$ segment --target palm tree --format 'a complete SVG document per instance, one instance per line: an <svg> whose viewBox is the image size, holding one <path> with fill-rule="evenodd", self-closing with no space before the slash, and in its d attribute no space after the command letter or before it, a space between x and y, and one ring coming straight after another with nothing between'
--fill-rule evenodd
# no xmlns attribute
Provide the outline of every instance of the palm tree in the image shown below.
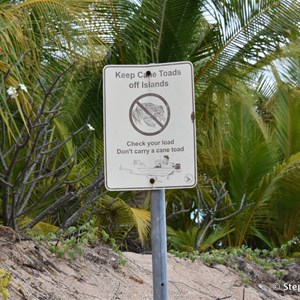
<svg viewBox="0 0 300 300"><path fill-rule="evenodd" d="M87 51L98 54L98 63L100 67L106 64L140 64L187 60L193 63L195 71L196 110L198 135L199 175L206 173L206 176L226 181L229 195L226 203L234 203L239 201L245 193L248 201L256 204L247 210L239 216L244 222L239 224L237 218L225 227L232 233L227 240L229 245L241 244L247 241L249 235L264 240L268 226L264 225L264 231L260 230L261 221L273 220L263 224L273 224L278 216L268 215L270 209L264 211L266 215L254 219L261 207L270 206L270 201L258 201L264 186L276 190L280 180L276 175L280 167L286 171L297 162L296 156L285 162L278 160L277 150L270 143L268 129L253 108L258 102L249 86L253 85L255 75L277 58L288 55L283 49L299 40L299 1L295 0L245 0L241 1L211 0L168 1L164 0L137 0L133 1L113 0L103 2L83 1L69 1L70 7L74 4L74 10L65 12L71 22L59 22L59 28L67 34L58 37L51 35L44 40L44 34L37 34L33 41L40 45L45 45L46 54L39 61L37 70L43 70L52 78L52 70L56 70L57 64L44 64L40 62L51 62L54 56L64 66L73 61L74 55L86 58ZM63 118L63 126L67 131L89 120L95 128L95 146L100 151L102 144L102 72L93 73L85 65L80 68L81 73L73 75L80 83L69 87L68 91L75 91L71 94L62 94L67 99L74 97L77 106L74 110L74 101L64 101L65 109L71 113ZM195 191L184 191L185 195L180 201L171 190L167 197L170 214L182 209L184 218L179 229L184 230L195 225L191 217L191 211L185 211L192 206L192 210L197 208ZM56 10L52 9L43 26L37 26L35 14L29 14L30 25L35 25L35 32L43 28L49 33L59 31L51 25L56 16L61 16L62 11L55 6ZM103 44L97 44L80 51L74 45L82 41L82 28L89 24L92 33L98 32L91 42L98 38ZM74 26L73 17L77 16L75 8L81 8L78 3L85 4L84 18L74 19L81 22L79 26ZM46 12L53 1L39 1L49 3L37 12ZM266 188L264 194L273 200L273 194ZM14 57L14 63L25 51L21 50ZM23 10L27 4L35 5L36 1L27 1L22 6ZM294 220L288 228L296 228L298 223ZM170 219L170 225L176 230L177 224ZM286 189L293 184L293 180L287 180ZM70 43L62 42L70 40L73 35L76 39ZM15 78L20 82L20 76L16 73ZM117 200L123 196L113 195ZM297 174L287 178L297 178ZM5 45L1 43L0 47L4 49ZM89 22L82 24L89 17ZM66 78L66 83L73 82ZM48 47L49 43L56 47ZM35 48L30 45L27 49ZM262 167L259 162L265 163Z"/></svg>
<svg viewBox="0 0 300 300"><path fill-rule="evenodd" d="M238 203L245 193L247 201L255 204L225 226L233 234L228 235L226 245L240 245L253 239L262 241L268 245L276 243L276 238L266 239L271 227L279 220L271 212L270 199L276 199L270 189L280 188L274 169L289 167L296 157L286 163L279 159L277 146L271 143L272 136L254 107L262 96L253 96L254 90L249 88L256 83L257 74L276 59L288 55L283 49L299 40L299 2L290 0L280 1L254 1L250 0L238 1L148 1L142 1L110 1L105 13L109 16L107 25L109 51L102 64L140 64L188 60L194 64L197 114L199 165L199 178L204 172L207 176L227 182L228 194L227 203ZM187 191L180 201L171 190L167 195L169 213L183 211L174 219L185 218L178 223L169 220L169 224L175 229L186 230L194 226L191 214L196 208L196 192ZM101 73L94 88L90 92L89 99L95 98L97 92L101 95ZM263 192L267 179L272 180L267 190ZM92 104L98 111L102 108L96 101ZM86 102L82 102L82 112L85 111ZM298 223L294 221L293 228L297 228ZM268 209L261 210L262 206Z"/></svg>
<svg viewBox="0 0 300 300"><path fill-rule="evenodd" d="M91 6L94 1L50 1L46 0L32 1L1 1L0 5L1 19L0 60L0 69L2 74L1 101L5 108L5 113L1 109L1 115L8 127L17 129L13 118L9 118L9 107L6 101L5 92L11 86L18 89L20 84L26 85L31 97L39 97L36 87L40 79L45 87L52 84L58 75L68 70L63 79L68 83L68 87L60 96L66 98L72 90L74 98L76 91L80 95L86 81L79 77L80 83L72 86L70 84L82 64L88 65L101 55L103 43L91 28L93 20L98 17L95 11L91 17ZM24 111L19 110L22 118L31 113L32 105L30 98L21 92L19 97L15 99L18 106L22 105ZM39 102L35 100L35 109Z"/></svg>
<svg viewBox="0 0 300 300"><path fill-rule="evenodd" d="M67 161L71 161L74 174L70 174L74 179L78 178L78 170L83 167L83 160L77 149L82 148L74 139L68 138L88 121L77 125L75 130L69 126L74 123L66 108L70 106L70 100L80 101L86 82L80 69L83 63L88 71L95 67L91 65L95 57L101 55L103 44L96 34L91 30L91 1L76 2L72 1L53 1L41 0L39 1L1 1L0 6L1 29L0 34L0 63L1 79L0 92L1 142L1 182L0 191L3 210L3 220L6 225L16 226L15 216L8 220L7 213L13 210L16 195L27 193L27 197L23 198L28 207L22 207L19 211L26 211L42 197L49 204L36 205L35 212L29 214L30 218L42 216L45 209L50 207L60 196L66 192L66 188L59 190L58 194L53 193L45 199L46 192L55 180L55 175L49 180L51 173ZM44 136L49 149L56 143L65 145L56 152L56 157L46 166L49 174L45 180L39 180L39 184L33 189L36 177L27 178L25 182L20 182L24 174L23 170L27 165L32 169L27 174L39 174L34 168L41 163L40 167L44 164L45 158L41 161L34 161L38 138L34 133L44 126L46 122L51 123L48 130L49 134ZM95 162L94 156L89 160L84 160L88 171ZM57 116L58 108L66 112ZM21 147L27 139L26 149ZM28 153L33 161L29 163ZM89 182L81 182L86 186ZM90 176L89 181L94 181ZM95 11L93 18L97 16ZM77 157L73 155L78 152Z"/></svg>

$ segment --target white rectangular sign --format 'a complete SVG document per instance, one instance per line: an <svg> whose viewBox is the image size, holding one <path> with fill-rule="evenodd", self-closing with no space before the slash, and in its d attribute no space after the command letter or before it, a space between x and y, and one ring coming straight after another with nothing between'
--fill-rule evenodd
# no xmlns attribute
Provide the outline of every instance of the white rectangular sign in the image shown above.
<svg viewBox="0 0 300 300"><path fill-rule="evenodd" d="M194 84L193 67L190 62L178 62L172 63L141 65L109 65L104 68L104 118L105 152L105 183L108 190L144 190L168 188L186 188L195 186L197 177L195 127L194 116Z"/></svg>

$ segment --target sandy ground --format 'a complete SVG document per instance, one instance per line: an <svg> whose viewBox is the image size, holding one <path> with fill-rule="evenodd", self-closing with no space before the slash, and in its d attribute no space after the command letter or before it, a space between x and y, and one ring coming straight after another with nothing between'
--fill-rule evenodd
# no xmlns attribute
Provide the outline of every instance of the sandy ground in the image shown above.
<svg viewBox="0 0 300 300"><path fill-rule="evenodd" d="M133 253L122 253L127 261L124 267L120 265L118 254L103 245L98 245L93 248L87 248L83 256L72 260L68 259L59 259L52 254L44 247L32 241L4 241L0 239L0 267L11 273L11 283L9 287L10 300L33 300L37 299L54 300L71 299L86 300L100 299L105 300L115 299L128 300L140 300L153 299L152 282L152 256ZM286 295L276 292L272 289L275 283L273 279L260 274L261 270L255 270L251 264L243 266L245 272L250 272L257 279L249 286L244 286L238 272L219 264L211 267L205 265L199 261L192 262L186 259L180 259L168 254L168 291L170 300L183 299L219 300L224 299L252 300L257 299L273 300L288 299L300 299L300 292L293 295Z"/></svg>

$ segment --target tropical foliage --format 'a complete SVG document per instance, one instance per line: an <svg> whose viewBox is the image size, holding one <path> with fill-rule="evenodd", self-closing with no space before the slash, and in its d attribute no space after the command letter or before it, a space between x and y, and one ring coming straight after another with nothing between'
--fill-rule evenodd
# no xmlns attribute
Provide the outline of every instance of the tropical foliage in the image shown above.
<svg viewBox="0 0 300 300"><path fill-rule="evenodd" d="M31 0L27 1L0 1L0 41L1 99L0 114L2 126L0 192L3 209L2 220L9 225L8 219L4 217L4 211L10 210L16 185L26 196L30 191L30 204L38 202L37 211L31 210L26 217L34 220L42 208L53 205L56 196L50 193L42 207L38 199L50 186L42 183L37 191L31 192L33 179L28 177L28 185L22 185L22 164L16 164L11 150L30 129L43 104L44 112L54 107L61 112L51 120L51 136L43 145L50 145L53 137L62 148L46 167L54 171L65 161L71 161L76 193L89 188L102 173L103 142L102 137L102 67L107 64L145 64L187 60L193 62L195 73L196 115L199 183L195 189L167 192L167 220L170 236L170 245L176 249L194 249L197 232L203 232L206 224L211 224L211 212L217 200L214 188L224 187L224 200L217 214L218 222L210 227L201 245L202 250L212 247L248 245L252 247L272 247L285 243L300 233L300 205L299 166L300 162L299 87L299 46L300 4L298 0L187 0L158 0L62 1ZM138 209L131 206L135 193L106 193L101 179L90 201L84 197L74 200L71 212L64 214L64 206L56 207L53 213L37 220L70 226L72 222L83 222L92 216L97 219L97 224L122 242L135 227L143 243L148 236L150 219L147 203ZM92 129L90 141L85 145L86 136L74 135L80 127ZM63 184L59 192L63 195L73 192ZM246 207L235 215L243 198ZM91 174L82 180L77 174ZM14 219L14 227L20 226L19 219ZM49 181L54 180L54 173L49 172ZM23 161L31 154L24 152Z"/></svg>

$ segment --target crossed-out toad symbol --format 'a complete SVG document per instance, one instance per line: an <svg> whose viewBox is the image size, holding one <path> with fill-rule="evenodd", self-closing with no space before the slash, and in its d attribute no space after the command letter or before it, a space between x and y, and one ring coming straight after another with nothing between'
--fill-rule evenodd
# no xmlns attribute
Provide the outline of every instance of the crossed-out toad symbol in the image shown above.
<svg viewBox="0 0 300 300"><path fill-rule="evenodd" d="M170 118L170 109L168 104L166 100L161 96L157 94L153 93L148 93L140 96L135 99L131 105L129 111L129 118L132 125L135 130L144 135L150 136L159 134L161 132L166 128L169 122Z"/></svg>

